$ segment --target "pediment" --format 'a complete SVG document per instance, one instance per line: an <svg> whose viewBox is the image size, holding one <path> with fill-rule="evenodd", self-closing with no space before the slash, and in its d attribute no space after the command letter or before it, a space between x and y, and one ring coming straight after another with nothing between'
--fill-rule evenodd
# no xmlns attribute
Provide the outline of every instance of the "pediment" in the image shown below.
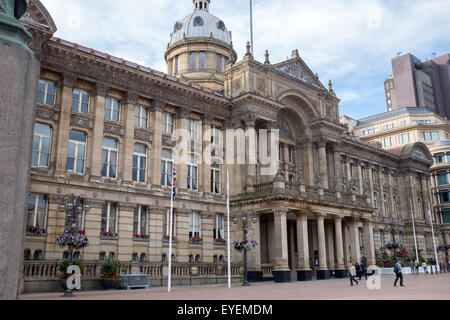
<svg viewBox="0 0 450 320"><path fill-rule="evenodd" d="M20 18L21 22L29 29L37 29L46 33L53 35L57 29L55 24L49 13L42 3L38 0L31 0L27 7L25 14Z"/></svg>
<svg viewBox="0 0 450 320"><path fill-rule="evenodd" d="M317 78L301 58L297 57L298 58L291 59L281 63L274 65L274 68L289 76L301 81L317 87L325 89L321 82Z"/></svg>

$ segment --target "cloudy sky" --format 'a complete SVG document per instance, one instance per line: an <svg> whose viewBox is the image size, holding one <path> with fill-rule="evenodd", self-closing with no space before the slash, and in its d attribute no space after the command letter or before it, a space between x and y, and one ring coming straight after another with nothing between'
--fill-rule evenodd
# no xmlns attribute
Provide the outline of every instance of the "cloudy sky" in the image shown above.
<svg viewBox="0 0 450 320"><path fill-rule="evenodd" d="M450 52L450 0L291 0L253 0L254 8L255 58L263 63L265 49L269 50L271 63L279 62L290 56L293 49L298 49L301 56L325 85L331 78L336 93L341 100L339 112L358 119L367 116L386 111L383 82L391 73L391 60L399 52L405 53L410 52L423 60L431 58L433 53L439 55ZM55 36L160 70L166 71L164 54L174 23L193 11L192 0L41 0L52 16L58 28ZM233 33L233 43L240 60L244 54L246 42L249 38L249 0L211 0L210 12L222 19Z"/></svg>

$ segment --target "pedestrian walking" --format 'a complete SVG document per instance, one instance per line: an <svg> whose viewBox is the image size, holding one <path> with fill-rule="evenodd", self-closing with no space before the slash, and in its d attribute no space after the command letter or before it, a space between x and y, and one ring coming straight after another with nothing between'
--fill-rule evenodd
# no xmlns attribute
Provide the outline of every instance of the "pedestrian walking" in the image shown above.
<svg viewBox="0 0 450 320"><path fill-rule="evenodd" d="M422 266L424 270L424 273L425 275L428 274L427 265L427 264L428 263L424 262L423 261Z"/></svg>
<svg viewBox="0 0 450 320"><path fill-rule="evenodd" d="M348 273L350 280L351 286L353 286L353 281L357 282L356 283L356 285L358 285L358 281L355 279L356 275L356 270L352 263L349 263L348 268Z"/></svg>
<svg viewBox="0 0 450 320"><path fill-rule="evenodd" d="M410 263L409 263L411 271L411 274L414 274L415 272L415 265L413 261L414 260L410 260Z"/></svg>
<svg viewBox="0 0 450 320"><path fill-rule="evenodd" d="M399 261L397 261L394 267L394 273L396 274L396 278L394 283L394 287L396 287L398 281L400 278L400 286L404 287L403 282L402 266L401 265Z"/></svg>
<svg viewBox="0 0 450 320"><path fill-rule="evenodd" d="M420 261L416 260L415 265L415 271L416 275L419 275L419 262Z"/></svg>
<svg viewBox="0 0 450 320"><path fill-rule="evenodd" d="M363 275L367 281L367 277L366 268L363 262L362 261L359 265L359 271L360 271L359 275L359 279L360 281Z"/></svg>

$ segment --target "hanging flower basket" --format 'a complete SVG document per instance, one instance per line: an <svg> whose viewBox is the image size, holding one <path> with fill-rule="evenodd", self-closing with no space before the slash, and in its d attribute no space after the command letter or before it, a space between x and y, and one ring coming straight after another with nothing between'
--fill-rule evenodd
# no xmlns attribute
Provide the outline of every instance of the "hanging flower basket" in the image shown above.
<svg viewBox="0 0 450 320"><path fill-rule="evenodd" d="M89 243L88 239L85 234L84 231L81 231L73 233L67 230L63 233L63 234L57 237L55 242L61 247L65 248L74 249L79 249L84 247L88 245Z"/></svg>
<svg viewBox="0 0 450 320"><path fill-rule="evenodd" d="M234 241L233 244L234 249L238 251L239 252L241 252L245 250L250 251L255 247L258 245L257 241L250 241L247 239L246 239L242 241Z"/></svg>
<svg viewBox="0 0 450 320"><path fill-rule="evenodd" d="M398 243L394 242L390 243L389 242L386 246L387 249L398 249L403 247L403 244Z"/></svg>
<svg viewBox="0 0 450 320"><path fill-rule="evenodd" d="M438 250L446 250L450 249L450 245L440 245L438 248Z"/></svg>

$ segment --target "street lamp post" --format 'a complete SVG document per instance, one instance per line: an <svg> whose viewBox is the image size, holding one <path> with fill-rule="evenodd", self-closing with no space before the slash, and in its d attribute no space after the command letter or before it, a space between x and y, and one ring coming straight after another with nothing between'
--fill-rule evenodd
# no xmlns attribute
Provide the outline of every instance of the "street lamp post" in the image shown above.
<svg viewBox="0 0 450 320"><path fill-rule="evenodd" d="M236 225L239 221L241 221L243 230L243 240L247 239L248 230L249 226L249 222L248 217L246 212L242 212L240 219L239 218L239 217L235 215L233 219L233 221ZM248 274L247 253L247 249L244 248L244 279L243 286L249 286L248 279ZM252 222L256 224L257 220L256 215L252 215Z"/></svg>
<svg viewBox="0 0 450 320"><path fill-rule="evenodd" d="M447 272L449 272L450 266L449 260L448 257L448 249L446 248L444 249L446 258L445 264L447 267ZM444 246L446 246L447 245L446 240L446 231L442 230L441 232L443 237Z"/></svg>
<svg viewBox="0 0 450 320"><path fill-rule="evenodd" d="M91 206L86 195L81 195L77 197L73 194L68 194L63 197L59 206L60 211L64 212L68 215L67 220L68 230L71 234L75 234L78 220L78 215L83 213L83 211L86 212L90 211ZM74 248L69 246L70 251L69 254L69 268L73 263L73 254ZM67 288L64 293L64 297L73 297L74 295L71 289ZM65 274L69 277L71 274L67 273Z"/></svg>

